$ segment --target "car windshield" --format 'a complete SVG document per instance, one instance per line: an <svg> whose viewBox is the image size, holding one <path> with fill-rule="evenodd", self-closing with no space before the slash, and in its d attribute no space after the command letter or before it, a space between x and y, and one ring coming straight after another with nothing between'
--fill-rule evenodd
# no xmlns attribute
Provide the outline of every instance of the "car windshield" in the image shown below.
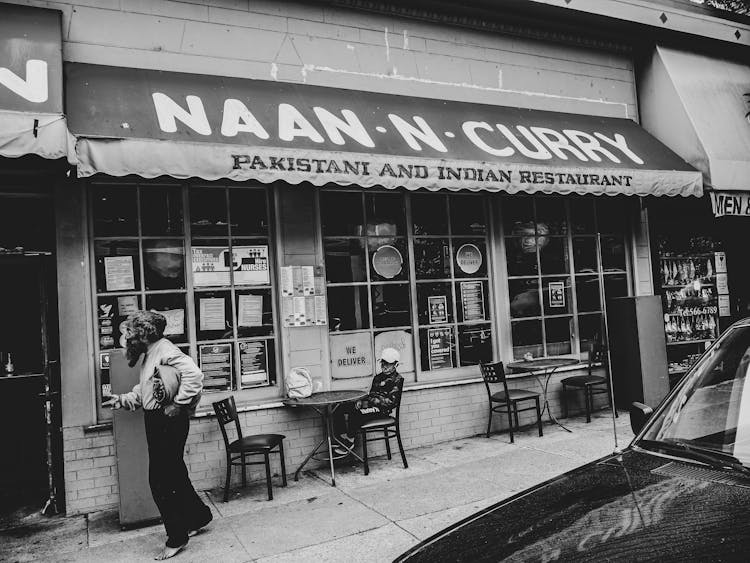
<svg viewBox="0 0 750 563"><path fill-rule="evenodd" d="M662 444L672 453L696 453L724 455L746 466L750 466L750 385L746 384L750 367L750 326L738 326L728 330L704 356L679 386L678 391L658 414L637 444L651 449Z"/></svg>

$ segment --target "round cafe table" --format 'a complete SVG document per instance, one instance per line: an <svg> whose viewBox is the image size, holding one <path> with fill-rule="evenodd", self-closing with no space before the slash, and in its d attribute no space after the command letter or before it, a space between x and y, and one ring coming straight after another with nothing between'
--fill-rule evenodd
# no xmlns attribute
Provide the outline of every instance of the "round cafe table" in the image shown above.
<svg viewBox="0 0 750 563"><path fill-rule="evenodd" d="M298 482L300 472L310 459L315 459L319 461L329 461L330 467L331 485L335 486L334 460L352 455L361 462L363 461L353 450L353 446L349 447L338 440L333 431L333 412L343 404L356 401L366 396L368 392L360 390L337 390L313 393L309 398L287 399L283 401L284 405L295 407L309 407L316 411L321 417L324 429L325 436L308 455L295 471L294 478ZM348 453L334 454L333 450L335 444ZM318 452L327 444L327 451Z"/></svg>
<svg viewBox="0 0 750 563"><path fill-rule="evenodd" d="M547 394L549 381L556 370L562 367L574 365L579 363L578 359L558 357L545 357L528 360L524 360L507 363L506 366L510 370L523 372L533 376L538 383L542 391L544 403L540 415L541 417L546 409L550 420L568 432L573 432L559 422L552 413L550 408ZM544 383L540 377L544 377Z"/></svg>

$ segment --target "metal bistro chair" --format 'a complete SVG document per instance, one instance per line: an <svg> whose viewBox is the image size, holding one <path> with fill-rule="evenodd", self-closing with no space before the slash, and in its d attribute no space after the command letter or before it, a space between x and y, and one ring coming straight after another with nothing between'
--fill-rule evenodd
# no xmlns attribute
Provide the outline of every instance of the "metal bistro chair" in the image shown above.
<svg viewBox="0 0 750 563"><path fill-rule="evenodd" d="M614 409L615 417L619 416L613 407L612 402L612 396L610 392L610 380L608 374L608 369L606 351L600 343L597 342L592 345L589 355L587 375L573 376L562 379L564 418L568 418L568 407L567 403L568 395L568 388L584 391L586 419L589 424L591 420L591 414L593 410L593 395L607 393L609 407ZM592 371L595 363L601 363L605 371L605 376L592 375Z"/></svg>
<svg viewBox="0 0 750 563"><path fill-rule="evenodd" d="M490 437L493 412L507 413L508 418L510 442L514 442L513 428L519 429L519 422L518 413L523 411L536 410L539 437L543 436L543 431L540 404L540 394L532 391L508 388L503 363L499 362L479 364L487 391L489 400L489 418L486 436ZM502 383L503 391L492 393L490 383ZM534 400L534 406L518 409L518 403Z"/></svg>
<svg viewBox="0 0 750 563"><path fill-rule="evenodd" d="M284 435L274 434L258 434L243 437L239 419L237 415L234 397L231 396L223 400L212 403L215 412L218 420L225 444L227 460L226 459L227 468L223 502L228 502L228 497L232 466L242 466L242 486L247 486L245 465L265 465L266 480L268 500L273 500L269 454L277 450L280 456L282 486L287 487L286 472L283 443ZM237 439L230 442L225 426L233 421L236 423ZM246 455L264 455L264 461L246 461Z"/></svg>
<svg viewBox="0 0 750 563"><path fill-rule="evenodd" d="M369 475L369 469L367 443L375 441L385 441L387 455L387 459L392 460L390 439L394 437L396 438L404 468L408 468L408 464L406 458L400 434L399 421L399 416L400 406L404 382L403 378L397 385L397 390L395 410L395 416L384 415L373 419L362 424L359 431L361 437L364 469L364 474ZM382 436L368 438L368 433L382 432Z"/></svg>

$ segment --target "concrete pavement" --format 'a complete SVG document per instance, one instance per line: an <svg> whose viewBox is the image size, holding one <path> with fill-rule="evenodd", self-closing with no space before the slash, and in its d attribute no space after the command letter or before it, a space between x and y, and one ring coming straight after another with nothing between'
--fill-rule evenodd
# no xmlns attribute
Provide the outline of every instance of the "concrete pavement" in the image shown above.
<svg viewBox="0 0 750 563"><path fill-rule="evenodd" d="M397 555L446 526L530 486L612 452L614 444L610 412L600 410L588 425L582 417L564 420L574 433L568 433L551 424L544 425L544 437L538 438L535 427L520 432L514 445L509 443L507 434L474 437L406 451L410 468L404 469L397 453L391 461L380 457L372 461L370 475L364 477L361 465L343 465L337 468L337 488L330 487L325 467L304 472L298 483L290 478L288 488L274 487L274 501L266 501L264 482L250 483L246 489L234 488L229 503L221 503L221 490L204 492L215 518L206 531L191 540L187 549L174 560L181 562L195 561L281 563L317 561L358 563L391 561ZM63 561L120 562L151 561L165 541L162 525L121 532L115 511L68 518L33 517L16 527L0 531L0 561ZM632 437L627 414L622 412L617 424L620 447L625 447Z"/></svg>

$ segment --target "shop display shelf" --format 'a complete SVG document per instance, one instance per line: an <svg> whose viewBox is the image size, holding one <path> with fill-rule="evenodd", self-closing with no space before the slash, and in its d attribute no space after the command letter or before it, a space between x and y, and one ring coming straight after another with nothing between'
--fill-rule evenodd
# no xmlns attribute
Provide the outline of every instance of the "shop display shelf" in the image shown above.
<svg viewBox="0 0 750 563"><path fill-rule="evenodd" d="M712 338L708 339L700 339L688 340L668 341L666 346L677 345L698 344L702 343L713 342L716 338Z"/></svg>

